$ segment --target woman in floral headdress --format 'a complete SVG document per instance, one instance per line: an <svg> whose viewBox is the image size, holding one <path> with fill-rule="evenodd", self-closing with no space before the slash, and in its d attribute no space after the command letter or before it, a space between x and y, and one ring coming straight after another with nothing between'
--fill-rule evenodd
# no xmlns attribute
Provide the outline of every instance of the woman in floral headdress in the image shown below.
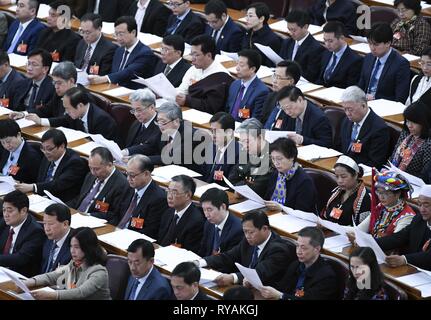
<svg viewBox="0 0 431 320"><path fill-rule="evenodd" d="M421 7L420 0L395 0L394 5L398 11L399 18L394 20L391 25L393 32L393 41L392 46L398 50L415 55L420 56L425 48L428 46L431 41L431 27L421 14Z"/></svg>

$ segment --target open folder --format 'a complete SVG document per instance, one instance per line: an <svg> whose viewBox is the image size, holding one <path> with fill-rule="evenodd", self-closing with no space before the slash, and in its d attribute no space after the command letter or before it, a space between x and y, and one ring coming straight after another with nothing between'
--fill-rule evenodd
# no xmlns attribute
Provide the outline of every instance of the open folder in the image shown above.
<svg viewBox="0 0 431 320"><path fill-rule="evenodd" d="M161 97L167 100L175 101L175 99L177 92L175 88L162 72L151 77L146 79L140 77L131 81L133 81L142 84L146 86L150 89L159 97Z"/></svg>

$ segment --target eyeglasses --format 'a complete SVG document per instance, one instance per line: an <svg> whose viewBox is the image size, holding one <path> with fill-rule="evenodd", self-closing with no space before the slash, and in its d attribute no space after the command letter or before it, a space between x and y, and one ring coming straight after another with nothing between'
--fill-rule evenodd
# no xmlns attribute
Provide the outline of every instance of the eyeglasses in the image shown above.
<svg viewBox="0 0 431 320"><path fill-rule="evenodd" d="M55 86L59 86L65 84L65 82L63 81L54 81L51 83Z"/></svg>
<svg viewBox="0 0 431 320"><path fill-rule="evenodd" d="M170 194L174 197L176 197L180 195L185 194L185 192L179 192L176 190L167 189L167 193L168 195Z"/></svg>
<svg viewBox="0 0 431 320"><path fill-rule="evenodd" d="M272 80L280 80L293 81L293 78L291 77L282 77L274 73L273 75L272 73Z"/></svg>
<svg viewBox="0 0 431 320"><path fill-rule="evenodd" d="M116 32L114 33L115 37L123 37L127 34L129 33L127 32Z"/></svg>
<svg viewBox="0 0 431 320"><path fill-rule="evenodd" d="M376 190L375 192L379 197L384 196L382 197L387 197L392 195L392 192L390 191L380 191Z"/></svg>
<svg viewBox="0 0 431 320"><path fill-rule="evenodd" d="M32 62L28 61L26 64L27 67L31 67L30 66L34 68L39 67L43 66L42 65Z"/></svg>
<svg viewBox="0 0 431 320"><path fill-rule="evenodd" d="M144 106L141 108L131 109L129 112L134 115L138 113L141 113L148 109L149 107L153 106L153 104L149 104L151 105Z"/></svg>
<svg viewBox="0 0 431 320"><path fill-rule="evenodd" d="M176 50L172 48L162 47L160 51L162 52L160 53L167 53L171 51L175 51Z"/></svg>
<svg viewBox="0 0 431 320"><path fill-rule="evenodd" d="M178 3L172 2L167 2L167 4L168 6L173 8L177 8L184 4L185 2Z"/></svg>
<svg viewBox="0 0 431 320"><path fill-rule="evenodd" d="M58 148L56 146L52 147L45 147L41 145L40 148L41 151L44 152L49 152L47 153L54 151L54 149Z"/></svg>
<svg viewBox="0 0 431 320"><path fill-rule="evenodd" d="M162 122L164 123L156 121L155 120L154 124L159 127L165 126L166 125L176 120L177 119L172 119L174 120L171 120L167 122Z"/></svg>
<svg viewBox="0 0 431 320"><path fill-rule="evenodd" d="M136 174L128 172L126 172L126 176L130 178L130 179L134 179L138 176L144 173L145 172L141 172Z"/></svg>

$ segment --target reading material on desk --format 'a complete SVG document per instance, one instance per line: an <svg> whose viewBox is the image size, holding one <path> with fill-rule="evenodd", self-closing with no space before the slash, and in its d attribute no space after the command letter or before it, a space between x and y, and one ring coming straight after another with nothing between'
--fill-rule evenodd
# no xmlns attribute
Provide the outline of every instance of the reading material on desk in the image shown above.
<svg viewBox="0 0 431 320"><path fill-rule="evenodd" d="M330 87L325 89L317 90L312 92L308 92L307 94L313 97L319 98L337 104L341 103L341 97L345 89L336 87Z"/></svg>
<svg viewBox="0 0 431 320"><path fill-rule="evenodd" d="M385 262L386 255L380 247L372 236L373 235L364 232L357 227L355 227L354 230L355 236L355 240L358 245L358 246L365 247L369 247L373 250L376 255L377 260L379 264L381 264Z"/></svg>
<svg viewBox="0 0 431 320"><path fill-rule="evenodd" d="M170 271L171 271L180 263L188 261L193 261L201 259L201 257L191 251L171 245L169 246L161 247L155 250L155 254L154 258L155 260L155 265L162 266Z"/></svg>
<svg viewBox="0 0 431 320"><path fill-rule="evenodd" d="M30 291L29 289L21 279L27 279L27 278L13 271L3 267L0 267L0 274L2 273L8 277L11 281L15 283L15 285L25 292L22 294L22 299L29 300L35 300L32 296Z"/></svg>
<svg viewBox="0 0 431 320"><path fill-rule="evenodd" d="M213 115L212 115L208 113L204 112L194 109L188 109L190 110L183 111L183 119L192 122L192 123L203 124L209 123L210 120Z"/></svg>
<svg viewBox="0 0 431 320"><path fill-rule="evenodd" d="M235 61L238 61L239 58L238 53L234 52L230 52L222 51L222 50L220 51L221 55L226 56L230 58Z"/></svg>
<svg viewBox="0 0 431 320"><path fill-rule="evenodd" d="M13 53L9 53L11 54L8 54L10 62L10 65L14 67L22 67L26 66L27 62L27 56L24 56Z"/></svg>
<svg viewBox="0 0 431 320"><path fill-rule="evenodd" d="M111 152L113 157L115 160L116 164L125 166L126 165L122 160L122 156L121 149L116 142L112 141L113 140L108 140L100 134L91 134L90 136L91 138L95 143L105 147Z"/></svg>
<svg viewBox="0 0 431 320"><path fill-rule="evenodd" d="M85 69L83 70L77 69L77 84L81 84L82 86L86 86L90 84L88 77L89 76Z"/></svg>
<svg viewBox="0 0 431 320"><path fill-rule="evenodd" d="M208 190L208 189L215 188L225 191L226 190L228 190L228 188L220 186L219 184L215 183L210 183L196 188L195 193L194 195L200 198L204 192Z"/></svg>
<svg viewBox="0 0 431 320"><path fill-rule="evenodd" d="M19 126L21 128L29 127L35 125L36 123L34 121L26 119L27 118L22 118L18 120L16 120L16 122Z"/></svg>
<svg viewBox="0 0 431 320"><path fill-rule="evenodd" d="M425 272L423 272L424 270L418 268L418 270L423 270L416 273L396 278L399 281L420 291L423 298L430 297L431 295L431 275Z"/></svg>
<svg viewBox="0 0 431 320"><path fill-rule="evenodd" d="M247 185L235 186L224 176L223 177L223 178L225 182L229 187L243 196L248 199L258 203L264 205L264 200L255 192Z"/></svg>
<svg viewBox="0 0 431 320"><path fill-rule="evenodd" d="M0 176L0 195L4 195L15 190L14 186L16 183L14 179L10 176Z"/></svg>
<svg viewBox="0 0 431 320"><path fill-rule="evenodd" d="M37 194L32 194L28 196L29 200L29 210L33 211L37 213L42 213L49 205L53 204L57 203L56 202L45 197L43 197Z"/></svg>
<svg viewBox="0 0 431 320"><path fill-rule="evenodd" d="M271 226L280 229L289 233L295 233L299 231L305 227L314 226L317 224L303 219L298 218L292 215L280 213L276 213L278 214L273 214L268 217Z"/></svg>
<svg viewBox="0 0 431 320"><path fill-rule="evenodd" d="M371 176L372 174L372 167L368 166L364 164L357 164L362 168L364 172L363 177L367 176Z"/></svg>
<svg viewBox="0 0 431 320"><path fill-rule="evenodd" d="M268 58L276 65L280 62L284 60L284 59L279 56L271 47L267 46L257 43L255 43L255 46Z"/></svg>
<svg viewBox="0 0 431 320"><path fill-rule="evenodd" d="M412 55L413 54L404 53L406 54L401 55L410 62L413 61L419 60L420 58L420 56Z"/></svg>
<svg viewBox="0 0 431 320"><path fill-rule="evenodd" d="M368 41L366 37L353 35L349 35L349 37L355 41L359 42L360 43L368 43Z"/></svg>
<svg viewBox="0 0 431 320"><path fill-rule="evenodd" d="M264 286L263 285L262 282L256 270L257 269L253 269L245 267L238 263L235 263L235 265L244 277L246 279L247 279L254 288L259 289Z"/></svg>
<svg viewBox="0 0 431 320"><path fill-rule="evenodd" d="M9 109L4 107L0 107L0 115L6 115L11 113L13 111Z"/></svg>
<svg viewBox="0 0 431 320"><path fill-rule="evenodd" d="M357 43L352 45L351 44L350 48L355 51L366 54L370 53L371 51L369 46L368 43Z"/></svg>
<svg viewBox="0 0 431 320"><path fill-rule="evenodd" d="M146 79L140 77L131 81L133 81L142 84L146 86L154 92L157 96L171 101L175 101L175 99L177 92L175 88L172 84L166 77L162 72L151 77Z"/></svg>
<svg viewBox="0 0 431 320"><path fill-rule="evenodd" d="M139 32L138 37L139 40L143 43L148 46L153 45L151 44L161 43L163 38L154 34L146 33Z"/></svg>
<svg viewBox="0 0 431 320"><path fill-rule="evenodd" d="M336 157L342 154L338 151L333 149L320 146L313 144L310 145L298 147L298 158L308 161L314 161L318 159L320 159Z"/></svg>
<svg viewBox="0 0 431 320"><path fill-rule="evenodd" d="M402 114L404 111L406 107L405 105L399 102L392 101L384 99L378 99L374 100L368 101L368 105L378 116L383 117L391 115Z"/></svg>
<svg viewBox="0 0 431 320"><path fill-rule="evenodd" d="M272 143L279 138L286 137L287 137L290 135L295 134L295 131L276 131L266 130L265 133L265 140L269 142L270 143Z"/></svg>
<svg viewBox="0 0 431 320"><path fill-rule="evenodd" d="M105 226L107 222L107 220L94 217L90 215L84 215L78 212L78 213L73 214L71 218L71 228L74 229L81 227L88 227L93 229L96 228Z"/></svg>
<svg viewBox="0 0 431 320"><path fill-rule="evenodd" d="M72 129L63 127L58 127L55 129L61 130L65 135L68 143L78 140L83 139L89 137L89 134L82 131ZM35 136L36 136L40 139L41 139L44 133L49 130L44 130L44 131L36 133Z"/></svg>
<svg viewBox="0 0 431 320"><path fill-rule="evenodd" d="M248 200L232 205L229 206L229 209L236 212L243 213L253 210L258 209L265 207L265 205L251 200Z"/></svg>
<svg viewBox="0 0 431 320"><path fill-rule="evenodd" d="M324 244L323 248L334 252L342 252L343 248L351 245L351 244L347 236L345 235L340 234L332 237L326 238L325 237Z"/></svg>
<svg viewBox="0 0 431 320"><path fill-rule="evenodd" d="M101 31L106 34L113 35L115 33L115 29L114 22L102 22L102 27Z"/></svg>
<svg viewBox="0 0 431 320"><path fill-rule="evenodd" d="M103 92L104 94L115 97L127 96L131 93L135 91L134 90L124 87L119 87L117 88L104 91Z"/></svg>
<svg viewBox="0 0 431 320"><path fill-rule="evenodd" d="M282 20L269 24L269 26L272 30L284 33L289 33L288 29L287 28L287 21L283 19L284 20ZM310 23L308 30L309 33L313 35L314 35L323 31L323 28L324 27L311 24Z"/></svg>
<svg viewBox="0 0 431 320"><path fill-rule="evenodd" d="M236 60L232 58L227 55L220 54L216 54L215 58L215 62L216 61L222 64L222 63L226 62L229 62L236 61Z"/></svg>
<svg viewBox="0 0 431 320"><path fill-rule="evenodd" d="M48 190L44 190L44 193L52 200L56 203L57 203L67 206L62 200L55 196L50 192Z"/></svg>
<svg viewBox="0 0 431 320"><path fill-rule="evenodd" d="M214 270L212 269L200 268L201 273L201 277L199 282L201 285L210 286L216 285L214 282L214 281L218 276L222 275L222 273Z"/></svg>
<svg viewBox="0 0 431 320"><path fill-rule="evenodd" d="M296 86L297 87L304 93L306 93L310 91L320 89L324 87L321 85L315 84L308 81L302 77L301 77Z"/></svg>
<svg viewBox="0 0 431 320"><path fill-rule="evenodd" d="M184 167L176 165L168 165L166 166L161 166L154 169L152 173L154 180L161 182L170 182L172 178L174 176L183 174L193 178L201 176L202 175L194 171Z"/></svg>
<svg viewBox="0 0 431 320"><path fill-rule="evenodd" d="M147 240L151 242L156 242L156 240L149 237L144 234L139 233L128 229L119 230L98 236L98 239L115 247L123 250L127 250L128 246L134 241L138 239L143 239Z"/></svg>
<svg viewBox="0 0 431 320"><path fill-rule="evenodd" d="M98 147L102 146L102 145L92 141L86 143L72 148L74 150L78 152L87 156L89 156L92 150Z"/></svg>
<svg viewBox="0 0 431 320"><path fill-rule="evenodd" d="M46 4L40 3L39 6L37 13L37 18L42 19L44 19L48 17L49 15L50 6Z"/></svg>

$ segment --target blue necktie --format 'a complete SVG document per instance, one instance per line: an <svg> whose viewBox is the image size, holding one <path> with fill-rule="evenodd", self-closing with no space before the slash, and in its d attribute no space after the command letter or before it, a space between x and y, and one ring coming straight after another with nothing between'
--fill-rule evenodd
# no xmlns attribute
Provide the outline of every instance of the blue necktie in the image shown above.
<svg viewBox="0 0 431 320"><path fill-rule="evenodd" d="M129 55L129 51L127 50L125 50L123 54L123 57L118 70L119 71L123 70L125 67L128 55Z"/></svg>
<svg viewBox="0 0 431 320"><path fill-rule="evenodd" d="M238 114L243 96L245 88L244 84L243 86L242 84L238 93L235 101L234 104L231 115L233 116L235 120L240 120L238 116Z"/></svg>
<svg viewBox="0 0 431 320"><path fill-rule="evenodd" d="M7 51L8 54L13 52L14 51L17 44L22 34L24 29L22 24L20 22L19 27L11 44Z"/></svg>
<svg viewBox="0 0 431 320"><path fill-rule="evenodd" d="M84 212L88 212L87 211L90 205L93 201L97 193L99 192L101 185L103 182L102 180L98 180L97 184L94 186L82 201L78 209L78 211Z"/></svg>
<svg viewBox="0 0 431 320"><path fill-rule="evenodd" d="M52 271L52 267L54 260L54 254L57 247L57 245L55 241L54 240L50 251L50 252L47 264L45 271L45 273L51 272Z"/></svg>
<svg viewBox="0 0 431 320"><path fill-rule="evenodd" d="M352 148L353 143L356 141L358 134L359 124L357 123L353 123L353 125L351 135L351 141L349 146L349 150L348 151Z"/></svg>
<svg viewBox="0 0 431 320"><path fill-rule="evenodd" d="M328 82L335 68L337 60L337 57L335 53L333 53L332 58L332 64L326 70L324 74L324 78L325 82Z"/></svg>
<svg viewBox="0 0 431 320"><path fill-rule="evenodd" d="M171 27L168 28L166 32L168 34L174 34L176 30L181 22L181 19L177 18L176 20Z"/></svg>
<svg viewBox="0 0 431 320"><path fill-rule="evenodd" d="M136 293L139 283L140 282L136 279L135 278L133 286L129 295L128 300L136 300L135 297Z"/></svg>
<svg viewBox="0 0 431 320"><path fill-rule="evenodd" d="M50 165L47 172L46 177L44 182L48 182L52 180L53 178L53 172L55 167L55 163L52 161L50 164Z"/></svg>
<svg viewBox="0 0 431 320"><path fill-rule="evenodd" d="M220 229L217 227L215 227L215 230L213 244L213 251L215 252L219 252L220 246L220 233L219 235Z"/></svg>
<svg viewBox="0 0 431 320"><path fill-rule="evenodd" d="M378 81L377 76L377 74L380 68L381 63L379 59L378 58L371 76L368 88L367 93L371 94L375 94L377 90Z"/></svg>
<svg viewBox="0 0 431 320"><path fill-rule="evenodd" d="M249 268L255 268L257 264L258 260L258 254L259 250L258 246L255 246L254 249L252 259L250 263Z"/></svg>

